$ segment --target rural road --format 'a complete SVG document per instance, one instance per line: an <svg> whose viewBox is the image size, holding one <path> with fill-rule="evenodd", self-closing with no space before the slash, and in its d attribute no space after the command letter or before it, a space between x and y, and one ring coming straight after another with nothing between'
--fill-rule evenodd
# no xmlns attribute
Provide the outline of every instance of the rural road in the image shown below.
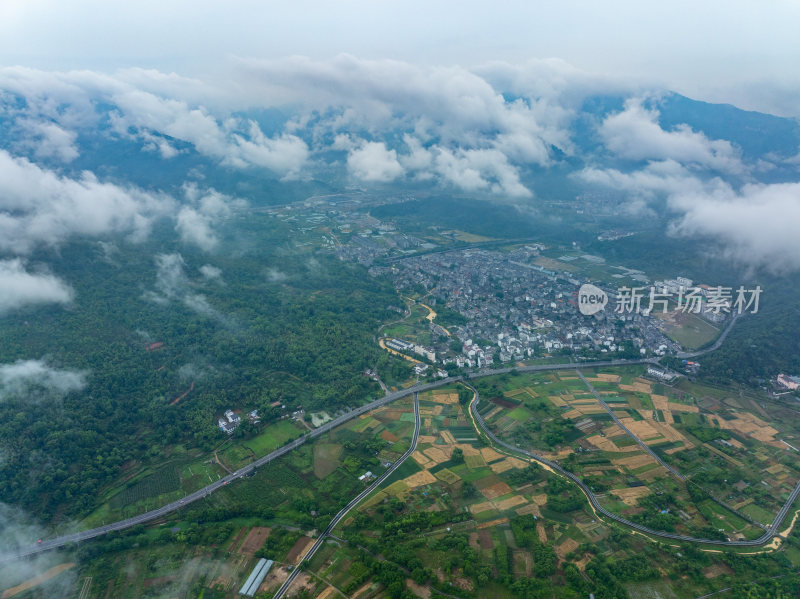
<svg viewBox="0 0 800 599"><path fill-rule="evenodd" d="M487 425L477 408L480 398L477 389L466 383L475 394L469 407L471 415L482 431L491 441L509 451L518 454L523 455L545 465L576 483L584 493L595 510L608 518L647 535L679 541L724 546L739 547L743 546L748 547L760 546L768 542L777 534L779 528L790 508L800 493L800 481L796 486L786 502L776 515L772 523L759 538L752 540L731 541L712 539L706 539L655 530L635 523L609 511L601 505L592 490L576 475L565 469L555 462L531 452L513 446L497 438Z"/></svg>
<svg viewBox="0 0 800 599"><path fill-rule="evenodd" d="M342 519L365 498L384 482L416 449L421 426L421 422L419 409L418 392L414 392L414 408L415 426L412 441L408 450L379 477L352 500L334 517L329 525L306 554L302 561L310 560ZM301 570L299 567L293 570L287 579L274 595L273 599L281 599Z"/></svg>
<svg viewBox="0 0 800 599"><path fill-rule="evenodd" d="M279 458L299 447L308 441L320 436L358 416L395 401L412 393L422 392L464 380L464 376L444 378L436 382L413 386L390 394L344 414L236 471L181 499L136 516L92 529L68 534L19 548L14 552L0 555L0 564L101 536L111 532L123 530L161 518L205 497L232 482L248 475L258 468ZM578 367L588 368L621 366L639 364L658 364L655 358L633 360L622 359L582 363L578 365L574 362L555 364L545 364L484 370L468 375L467 379L498 375L513 372L537 372L574 369ZM715 344L691 355L696 357L717 349L730 331L738 316L734 316ZM787 514L792 498L777 515L776 522L780 522ZM573 475L565 473L583 488L582 483ZM793 498L800 492L800 482L793 492Z"/></svg>

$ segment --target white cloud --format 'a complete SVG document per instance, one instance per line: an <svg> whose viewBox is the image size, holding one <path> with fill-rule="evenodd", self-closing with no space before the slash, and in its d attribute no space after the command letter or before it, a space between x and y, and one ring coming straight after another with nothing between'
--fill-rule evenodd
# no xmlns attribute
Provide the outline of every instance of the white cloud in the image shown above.
<svg viewBox="0 0 800 599"><path fill-rule="evenodd" d="M740 152L727 140L711 140L702 133L693 131L687 124L678 125L673 131L664 131L658 123L659 114L657 110L647 110L640 99L631 99L626 102L624 111L608 116L599 127L599 132L607 148L622 158L633 160L673 160L686 165L691 165L734 174L742 174L746 170L740 159Z"/></svg>
<svg viewBox="0 0 800 599"><path fill-rule="evenodd" d="M684 192L695 191L700 192L725 184L717 178L704 182L682 165L672 159L658 162L650 162L642 169L626 173L616 169L604 169L593 167L586 168L576 174L578 178L589 184L602 186L626 192L636 197L650 199L655 197Z"/></svg>
<svg viewBox="0 0 800 599"><path fill-rule="evenodd" d="M210 217L202 214L193 208L187 207L182 207L177 216L177 220L175 229L179 232L181 239L184 243L190 243L195 245L205 251L211 251L218 245L219 241L216 235L212 230Z"/></svg>
<svg viewBox="0 0 800 599"><path fill-rule="evenodd" d="M347 160L348 169L356 177L362 180L372 182L387 182L392 181L404 174L403 166L398 162L396 150L387 150L385 143L381 142L365 142L358 147L350 151Z"/></svg>
<svg viewBox="0 0 800 599"><path fill-rule="evenodd" d="M19 396L26 399L31 397L52 396L60 397L72 392L81 391L86 385L86 372L53 368L41 360L22 360L9 364L0 364L0 400L12 396Z"/></svg>
<svg viewBox="0 0 800 599"><path fill-rule="evenodd" d="M689 192L674 194L669 201L670 207L675 211L683 213L671 227L672 234L683 236L706 236L719 240L725 254L739 263L776 272L794 271L800 268L800 183L765 185L746 185L738 192L726 186L720 186L714 191L705 193Z"/></svg>
<svg viewBox="0 0 800 599"><path fill-rule="evenodd" d="M175 253L171 254L158 254L155 259L157 268L156 281L156 289L162 294L164 298L172 299L185 292L188 287L188 280L184 272L185 262L183 258L180 254Z"/></svg>
<svg viewBox="0 0 800 599"><path fill-rule="evenodd" d="M478 150L459 150L455 152L438 147L434 163L435 172L452 184L466 191L488 190L495 194L506 195L513 197L531 197L532 193L520 183L517 171L508 161L507 157L501 151L492 149Z"/></svg>
<svg viewBox="0 0 800 599"><path fill-rule="evenodd" d="M184 186L184 193L187 204L181 208L177 215L175 229L180 234L182 242L193 244L205 251L211 251L218 245L219 239L213 229L213 224L229 217L234 208L243 208L247 203L210 189L201 191L196 185L189 184Z"/></svg>
<svg viewBox="0 0 800 599"><path fill-rule="evenodd" d="M0 250L21 254L27 253L39 245L57 245L73 235L99 236L111 233L129 233L134 239L146 237L153 219L168 213L174 202L167 196L149 192L133 187L124 187L101 182L90 172L84 172L79 179L64 177L22 158L15 157L0 149Z"/></svg>
<svg viewBox="0 0 800 599"><path fill-rule="evenodd" d="M583 181L621 191L629 195L623 210L645 212L657 198L665 199L675 218L667 230L671 235L686 237L707 237L719 242L722 255L742 265L780 273L800 269L800 183L766 184L745 184L740 190L718 177L703 181L685 167L673 161L649 163L645 168L627 174L614 169L585 169L577 175Z"/></svg>
<svg viewBox="0 0 800 599"><path fill-rule="evenodd" d="M273 267L269 267L265 273L268 281L274 283L279 283L284 281L288 279L288 276L280 270Z"/></svg>
<svg viewBox="0 0 800 599"><path fill-rule="evenodd" d="M30 515L17 507L0 502L0 558L13 555L20 549L34 545L38 539L53 537L53 532L36 523ZM62 552L48 552L32 556L26 559L9 561L0 565L0 579L6 589L16 586L44 573L54 566L75 560L74 555L70 556ZM77 576L74 567L44 583L35 591L51 597L65 597L74 594L77 582ZM47 461L46 455L30 455L31 462L37 468ZM78 529L69 522L67 529ZM2 465L2 454L0 454L0 465Z"/></svg>
<svg viewBox="0 0 800 599"><path fill-rule="evenodd" d="M20 259L0 261L0 315L27 305L37 305L57 303L64 304L71 302L74 296L74 292L71 287L54 275L46 273L31 273L26 271L24 265Z"/></svg>
<svg viewBox="0 0 800 599"><path fill-rule="evenodd" d="M213 307L204 295L193 292L191 284L185 273L185 262L182 256L177 253L171 254L158 254L155 259L157 269L155 286L156 291L145 292L144 297L158 304L166 305L171 301L178 301L197 313L228 323L228 319Z"/></svg>
<svg viewBox="0 0 800 599"><path fill-rule="evenodd" d="M76 145L77 133L65 129L53 122L46 122L29 119L19 119L16 124L25 137L20 146L32 150L35 157L42 159L52 158L64 163L71 162L80 155Z"/></svg>
<svg viewBox="0 0 800 599"><path fill-rule="evenodd" d="M299 176L301 168L306 164L309 154L309 149L305 142L294 135L284 134L274 138L266 137L256 123L251 121L249 125L249 139L239 134L232 135L238 151L238 158L229 158L234 164L238 161L267 168L275 172L283 174L287 178L294 178Z"/></svg>
<svg viewBox="0 0 800 599"><path fill-rule="evenodd" d="M221 269L212 265L206 264L199 268L200 273L208 280L221 280L222 271Z"/></svg>

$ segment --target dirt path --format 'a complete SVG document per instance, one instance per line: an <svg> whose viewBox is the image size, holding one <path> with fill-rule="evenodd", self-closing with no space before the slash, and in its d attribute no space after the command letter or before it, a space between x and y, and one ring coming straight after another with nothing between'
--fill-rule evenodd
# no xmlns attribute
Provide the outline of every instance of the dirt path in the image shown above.
<svg viewBox="0 0 800 599"><path fill-rule="evenodd" d="M76 563L65 563L52 567L43 573L16 586L6 589L0 597L0 599L8 599L22 593L39 585L74 567Z"/></svg>

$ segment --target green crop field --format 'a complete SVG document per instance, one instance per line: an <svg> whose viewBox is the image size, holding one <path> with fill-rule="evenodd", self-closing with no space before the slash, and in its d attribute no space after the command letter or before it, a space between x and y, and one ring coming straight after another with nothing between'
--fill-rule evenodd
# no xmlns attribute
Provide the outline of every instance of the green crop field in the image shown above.
<svg viewBox="0 0 800 599"><path fill-rule="evenodd" d="M111 498L109 504L112 509L117 509L166 493L177 491L180 487L180 481L177 469L173 467L168 467L148 476L121 491Z"/></svg>
<svg viewBox="0 0 800 599"><path fill-rule="evenodd" d="M242 444L248 448L259 457L283 445L302 434L304 430L290 420L281 420L268 426L265 431Z"/></svg>

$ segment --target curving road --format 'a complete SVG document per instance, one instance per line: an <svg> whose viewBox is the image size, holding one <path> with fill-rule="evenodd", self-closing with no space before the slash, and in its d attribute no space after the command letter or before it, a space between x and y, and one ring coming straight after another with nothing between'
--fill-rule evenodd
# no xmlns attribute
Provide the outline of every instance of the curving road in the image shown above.
<svg viewBox="0 0 800 599"><path fill-rule="evenodd" d="M743 314L734 313L726 326L713 344L703 349L691 352L677 352L676 357L683 359L687 359L701 356L719 348L725 340L732 329L735 323Z"/></svg>
<svg viewBox="0 0 800 599"><path fill-rule="evenodd" d="M461 381L463 376L444 378L436 382L413 386L387 395L344 414L312 431L262 457L250 464L180 499L143 514L92 529L69 534L18 549L16 553L0 555L0 563L4 563L68 545L84 541L112 532L122 530L152 521L165 516L205 497L232 482L253 473L256 469L292 451L307 442L365 413L395 401L410 394L422 392ZM514 370L521 372L537 372L541 371L575 369L575 363L550 364L488 370L483 370L471 376L475 378L508 373ZM640 360L614 360L591 363L591 367L604 367L646 363L656 363L652 358Z"/></svg>
<svg viewBox="0 0 800 599"><path fill-rule="evenodd" d="M687 484L696 484L667 463L655 452L621 422L611 408L593 386L586 378L581 371L576 369L578 375L590 391L616 424L623 430L647 453L656 460L656 462L672 474ZM752 518L730 506L710 494L708 495L711 499L726 509L734 513L741 518L750 523L763 529L767 528L761 523L756 521Z"/></svg>
<svg viewBox="0 0 800 599"><path fill-rule="evenodd" d="M43 541L0 556L0 564L101 536L110 532L122 530L152 521L165 516L205 497L231 482L251 474L258 468L292 451L307 442L358 416L411 394L433 389L466 379L498 375L513 372L535 372L576 369L576 363L570 362L558 364L546 364L495 369L486 369L465 377L448 377L436 382L413 386L393 393L355 409L333 420L264 456L250 464L178 500L151 511L113 523ZM644 364L657 364L658 360L653 357L633 360L619 359L584 363L584 367L592 368ZM719 347L727 336L739 315L734 315L726 328L715 343L708 348L678 357L696 357L713 351ZM790 499L767 530L772 530L782 521L800 490L799 482ZM573 475L564 471L564 475L574 480L585 492L592 493ZM494 438L480 418L479 423L489 437ZM609 517L624 523L629 522L609 513ZM497 443L514 451L520 450L506 445L498 439ZM528 457L542 461L539 457L532 454ZM556 463L554 469L562 470Z"/></svg>
<svg viewBox="0 0 800 599"><path fill-rule="evenodd" d="M333 519L325 531L321 534L302 560L310 560L322 545L326 537L330 535L334 529L345 516L394 472L416 449L421 426L421 422L419 409L418 392L414 392L414 405L415 427L410 448L379 477L341 510ZM301 570L298 566L292 571L287 579L274 595L273 599L281 599Z"/></svg>
<svg viewBox="0 0 800 599"><path fill-rule="evenodd" d="M482 432L496 444L514 453L520 454L547 466L553 470L575 482L581 489L594 509L608 518L647 535L679 541L725 546L740 546L749 547L760 546L768 542L778 534L778 529L785 518L792 505L800 493L800 481L796 486L786 502L776 515L772 523L759 538L753 540L727 541L712 539L704 539L680 534L654 530L626 519L608 510L601 505L593 492L579 477L563 468L558 463L528 451L513 446L497 438L487 425L478 411L477 406L480 400L478 391L471 385L464 383L473 391L474 396L469 408L474 421L478 424Z"/></svg>
<svg viewBox="0 0 800 599"><path fill-rule="evenodd" d="M69 534L20 549L15 553L0 556L0 564L67 545L91 539L115 531L122 530L160 518L203 498L231 482L251 474L258 468L294 450L310 440L320 436L358 416L395 401L412 393L416 393L435 388L460 380L459 376L431 383L416 386L392 393L382 398L348 412L268 454L248 465L178 500L151 511L123 520L88 530Z"/></svg>

